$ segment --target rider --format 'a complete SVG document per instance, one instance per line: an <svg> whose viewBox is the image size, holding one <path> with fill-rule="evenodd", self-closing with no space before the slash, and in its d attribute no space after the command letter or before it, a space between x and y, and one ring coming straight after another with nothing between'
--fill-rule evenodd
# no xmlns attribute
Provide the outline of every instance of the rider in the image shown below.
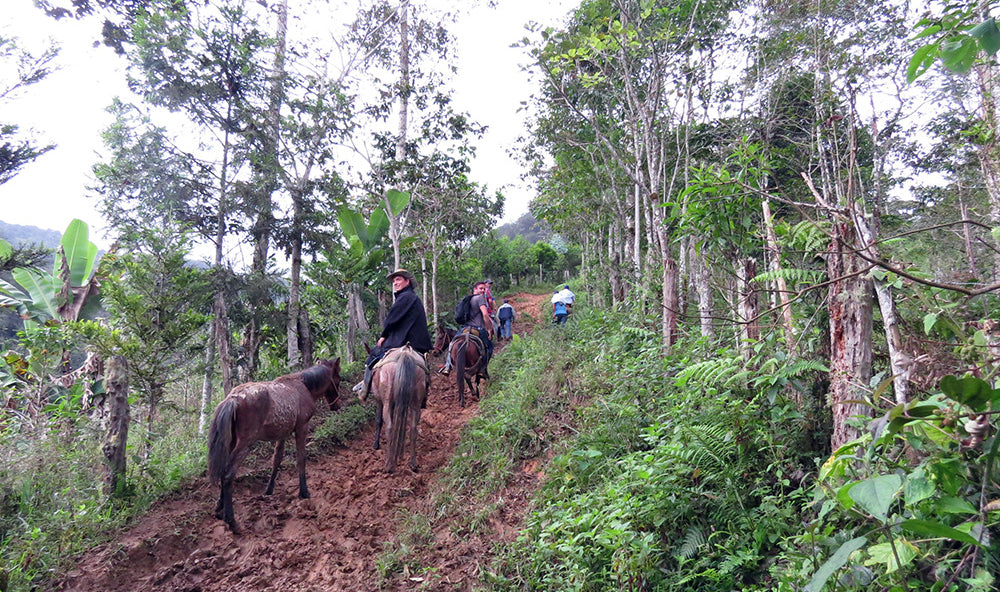
<svg viewBox="0 0 1000 592"><path fill-rule="evenodd" d="M383 331L374 348L370 350L366 363L364 381L355 386L355 390L364 389L362 397L367 397L371 386L372 368L389 350L408 344L416 351L423 354L431 349L432 343L427 327L426 313L422 303L414 290L414 274L400 267L386 277L392 282L395 299L383 323Z"/></svg>
<svg viewBox="0 0 1000 592"><path fill-rule="evenodd" d="M471 317L459 333L466 332L467 328L477 329L479 339L483 342L486 351L483 362L483 376L489 380L488 365L493 353L493 343L491 338L494 331L494 327L490 315L485 295L488 283L480 281L473 286L473 296L471 300ZM451 350L456 341L452 341L446 361L441 373L445 375L450 374L452 361Z"/></svg>

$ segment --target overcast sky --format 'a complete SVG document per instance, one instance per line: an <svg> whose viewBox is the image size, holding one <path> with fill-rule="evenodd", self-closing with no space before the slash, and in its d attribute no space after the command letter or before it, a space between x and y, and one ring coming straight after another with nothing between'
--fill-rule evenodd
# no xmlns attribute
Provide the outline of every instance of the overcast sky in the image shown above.
<svg viewBox="0 0 1000 592"><path fill-rule="evenodd" d="M40 49L48 38L54 38L62 48L58 60L59 70L42 82L31 86L13 100L0 101L0 123L13 123L36 131L41 142L58 144L56 148L22 170L14 179L0 186L0 221L61 231L76 217L91 225L92 240L105 247L104 225L85 189L94 183L90 171L102 148L98 134L112 121L105 109L114 96L126 94L122 62L106 46L93 47L100 24L50 19L34 8L32 0L4 0L0 16L0 35L18 37L28 48ZM507 203L504 221L514 220L526 211L532 190L520 178L522 171L508 153L523 130L523 114L517 112L521 102L527 99L534 87L519 66L528 60L522 51L509 46L527 34L523 26L530 21L555 27L579 0L498 0L496 9L481 1L451 29L457 38L458 76L454 83L456 105L489 128L473 164L472 178L489 186L490 190L505 188ZM432 0L451 6L465 6L464 0ZM288 7L294 16L296 1L291 0ZM4 64L0 64L0 76L5 76Z"/></svg>

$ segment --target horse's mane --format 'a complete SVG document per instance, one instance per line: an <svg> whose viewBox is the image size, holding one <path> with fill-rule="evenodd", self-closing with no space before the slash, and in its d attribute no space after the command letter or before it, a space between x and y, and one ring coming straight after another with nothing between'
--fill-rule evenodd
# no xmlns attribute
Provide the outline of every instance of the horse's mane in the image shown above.
<svg viewBox="0 0 1000 592"><path fill-rule="evenodd" d="M328 367L320 363L298 373L298 377L304 384L309 391L314 391L324 387L331 380L332 374L332 370Z"/></svg>

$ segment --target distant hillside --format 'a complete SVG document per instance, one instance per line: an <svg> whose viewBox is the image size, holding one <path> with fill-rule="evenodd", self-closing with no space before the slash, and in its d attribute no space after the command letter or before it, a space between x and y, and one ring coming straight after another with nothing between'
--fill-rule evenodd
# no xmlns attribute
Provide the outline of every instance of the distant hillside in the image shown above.
<svg viewBox="0 0 1000 592"><path fill-rule="evenodd" d="M529 211L515 221L510 223L499 226L496 230L498 235L513 238L520 235L527 241L533 244L540 240L548 242L551 238L553 233L547 222L536 220Z"/></svg>
<svg viewBox="0 0 1000 592"><path fill-rule="evenodd" d="M15 246L22 244L40 244L49 248L57 248L62 238L62 232L42 229L34 226L30 226L10 224L0 221L0 237Z"/></svg>

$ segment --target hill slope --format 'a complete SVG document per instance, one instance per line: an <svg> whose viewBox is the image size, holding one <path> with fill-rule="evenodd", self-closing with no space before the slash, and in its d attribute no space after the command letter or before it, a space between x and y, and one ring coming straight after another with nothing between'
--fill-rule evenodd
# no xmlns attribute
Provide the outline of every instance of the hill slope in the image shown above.
<svg viewBox="0 0 1000 592"><path fill-rule="evenodd" d="M263 496L268 473L266 460L258 467L241 471L234 488L235 510L245 534L234 536L212 515L219 491L201 477L174 495L156 504L144 518L112 541L88 552L56 584L55 589L80 592L153 591L242 591L410 590L415 589L470 590L477 581L480 568L489 562L494 543L514 538L537 482L536 474L527 470L504 495L504 511L476 536L459 538L446 523L428 536L427 548L420 553L423 566L433 565L432 576L406 577L380 582L376 562L387 544L394 547L401 520L409 512L425 511L438 480L438 471L447 464L468 420L478 411L475 399L464 409L458 408L455 382L435 374L427 408L421 416L419 450L420 473L403 468L393 475L383 473L384 452L372 450L373 430L372 426L332 454L312 454L306 465L312 499L298 500L294 461L287 454L273 496ZM519 310L537 311L550 296L519 294L512 299ZM516 333L529 333L532 327L515 327ZM434 357L433 365L444 361Z"/></svg>

